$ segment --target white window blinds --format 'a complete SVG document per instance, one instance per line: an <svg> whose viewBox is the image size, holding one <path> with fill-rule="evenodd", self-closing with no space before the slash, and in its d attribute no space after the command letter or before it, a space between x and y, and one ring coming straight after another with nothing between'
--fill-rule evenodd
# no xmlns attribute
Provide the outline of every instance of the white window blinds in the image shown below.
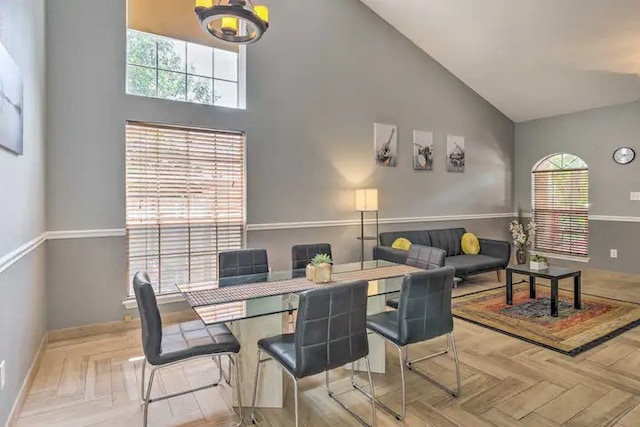
<svg viewBox="0 0 640 427"><path fill-rule="evenodd" d="M244 133L187 128L132 122L126 126L126 220L129 274L130 278L139 270L147 271L158 293L176 292L175 284L214 280L217 276L217 255L220 251L241 248L244 242L245 224L245 142Z"/></svg>
<svg viewBox="0 0 640 427"><path fill-rule="evenodd" d="M533 186L532 190L533 202L533 218L538 227L535 238L535 249L546 252L585 257L588 255L589 231L589 172L586 164L580 159L575 156L564 154L558 154L543 160L533 172Z"/></svg>

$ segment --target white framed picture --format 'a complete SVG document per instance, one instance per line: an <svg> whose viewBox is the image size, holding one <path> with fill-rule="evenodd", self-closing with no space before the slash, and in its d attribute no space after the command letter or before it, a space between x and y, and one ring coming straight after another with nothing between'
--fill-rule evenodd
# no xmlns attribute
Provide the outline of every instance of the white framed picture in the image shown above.
<svg viewBox="0 0 640 427"><path fill-rule="evenodd" d="M433 170L434 148L433 132L415 130L413 132L413 166L414 170Z"/></svg>
<svg viewBox="0 0 640 427"><path fill-rule="evenodd" d="M466 153L465 148L465 137L460 136L447 135L447 172L464 172L465 168Z"/></svg>
<svg viewBox="0 0 640 427"><path fill-rule="evenodd" d="M396 166L397 160L397 126L379 123L374 123L374 144L376 164L383 166Z"/></svg>

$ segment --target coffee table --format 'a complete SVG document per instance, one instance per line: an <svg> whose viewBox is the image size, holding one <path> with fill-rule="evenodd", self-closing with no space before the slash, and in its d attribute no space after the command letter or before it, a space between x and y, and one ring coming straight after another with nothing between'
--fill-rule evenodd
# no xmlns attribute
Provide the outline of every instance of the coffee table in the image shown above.
<svg viewBox="0 0 640 427"><path fill-rule="evenodd" d="M535 299L536 295L535 279L540 278L549 279L551 282L551 317L558 317L558 282L563 279L573 277L574 281L574 309L581 309L581 271L573 269L560 267L551 267L541 270L534 270L525 265L519 266L508 266L506 269L506 304L513 305L513 284L512 277L514 273L529 276L530 292L530 298Z"/></svg>

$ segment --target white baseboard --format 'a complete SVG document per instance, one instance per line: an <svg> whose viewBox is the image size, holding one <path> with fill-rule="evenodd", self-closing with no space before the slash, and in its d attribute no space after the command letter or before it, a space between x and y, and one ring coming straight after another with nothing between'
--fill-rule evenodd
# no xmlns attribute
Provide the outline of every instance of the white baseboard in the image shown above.
<svg viewBox="0 0 640 427"><path fill-rule="evenodd" d="M17 395L9 415L6 425L6 427L12 427L16 423L22 408L34 379L47 346L48 338L47 332L45 333L41 341L28 372Z"/></svg>

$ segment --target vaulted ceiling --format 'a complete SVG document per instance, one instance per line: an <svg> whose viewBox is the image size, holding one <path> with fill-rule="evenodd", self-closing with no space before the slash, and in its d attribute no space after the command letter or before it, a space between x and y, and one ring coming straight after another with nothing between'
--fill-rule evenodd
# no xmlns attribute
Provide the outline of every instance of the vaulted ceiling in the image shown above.
<svg viewBox="0 0 640 427"><path fill-rule="evenodd" d="M480 95L514 121L518 122L610 105L640 100L640 0L366 0L361 0L369 7Z"/></svg>

